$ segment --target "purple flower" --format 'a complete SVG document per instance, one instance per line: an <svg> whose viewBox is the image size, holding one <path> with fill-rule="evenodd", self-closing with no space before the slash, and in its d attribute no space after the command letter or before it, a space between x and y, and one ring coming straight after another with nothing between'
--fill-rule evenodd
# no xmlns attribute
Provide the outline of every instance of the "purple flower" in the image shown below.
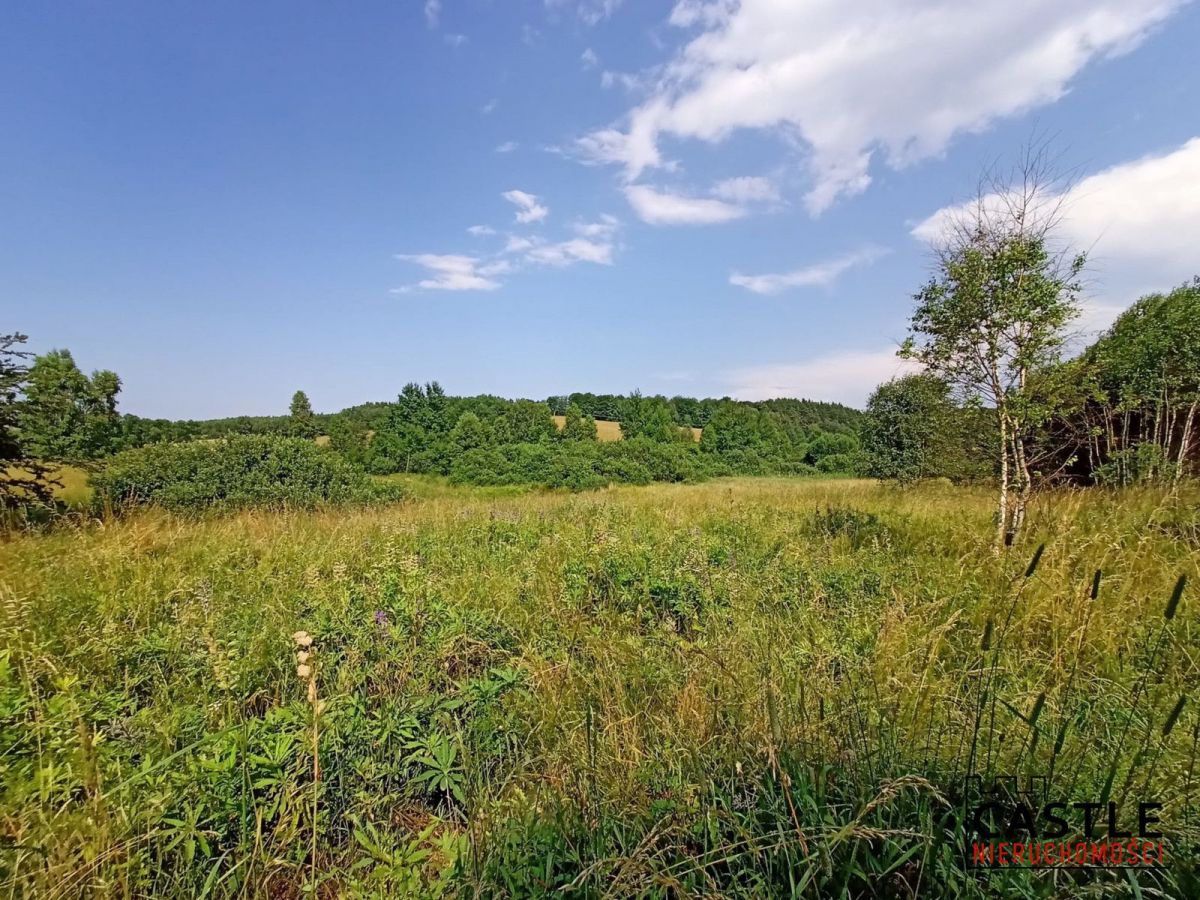
<svg viewBox="0 0 1200 900"><path fill-rule="evenodd" d="M373 615L373 618L376 625L382 628L388 627L389 619L387 612L381 609L376 609Z"/></svg>

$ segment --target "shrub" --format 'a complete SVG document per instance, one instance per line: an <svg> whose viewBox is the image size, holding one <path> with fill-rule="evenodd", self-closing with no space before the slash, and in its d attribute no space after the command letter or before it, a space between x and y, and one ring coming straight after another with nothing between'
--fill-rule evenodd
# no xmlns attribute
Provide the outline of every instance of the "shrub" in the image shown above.
<svg viewBox="0 0 1200 900"><path fill-rule="evenodd" d="M847 474L854 474L857 468L855 455L849 453L843 454L839 453L821 457L816 464L817 470L823 473L832 474L840 473Z"/></svg>
<svg viewBox="0 0 1200 900"><path fill-rule="evenodd" d="M511 483L511 472L508 462L497 448L481 448L466 451L454 460L451 466L449 476L451 482L456 484L495 485Z"/></svg>
<svg viewBox="0 0 1200 900"><path fill-rule="evenodd" d="M175 509L292 505L310 506L320 503L399 499L402 491L395 485L376 485L363 471L352 466L335 453L318 447L308 440L267 435L248 435L210 441L153 445L122 452L113 457L93 479L93 507L98 508L153 504Z"/></svg>

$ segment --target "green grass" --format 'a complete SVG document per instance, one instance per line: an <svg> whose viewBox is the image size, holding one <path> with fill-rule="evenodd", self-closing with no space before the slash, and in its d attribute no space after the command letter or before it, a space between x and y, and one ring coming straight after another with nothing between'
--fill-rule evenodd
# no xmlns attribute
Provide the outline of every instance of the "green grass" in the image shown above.
<svg viewBox="0 0 1200 900"><path fill-rule="evenodd" d="M575 494L478 492L424 480L415 500L392 507L181 518L151 511L113 522L10 538L0 548L0 883L11 896L539 896L1031 896L1128 895L1131 876L1014 872L976 878L962 868L951 808L964 772L1054 769L1075 796L1155 797L1163 801L1171 867L1135 876L1146 896L1194 896L1196 706L1190 699L1168 730L1173 707L1196 686L1197 611L1190 583L1170 619L1163 615L1179 575L1200 575L1200 491L1060 492L1037 500L1026 540L998 562L990 554L990 493L931 484L906 493L860 481L746 479ZM297 670L295 631L311 634L312 694Z"/></svg>

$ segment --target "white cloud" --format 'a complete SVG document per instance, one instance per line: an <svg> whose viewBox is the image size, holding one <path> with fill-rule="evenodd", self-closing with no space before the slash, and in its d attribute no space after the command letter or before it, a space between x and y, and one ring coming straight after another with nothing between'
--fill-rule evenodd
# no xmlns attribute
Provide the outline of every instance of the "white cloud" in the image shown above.
<svg viewBox="0 0 1200 900"><path fill-rule="evenodd" d="M754 366L732 371L727 376L731 396L743 400L761 400L779 397L793 397L838 402L861 407L871 392L877 385L900 375L920 370L916 363L898 358L894 347L874 351L856 350L837 351L797 363Z"/></svg>
<svg viewBox="0 0 1200 900"><path fill-rule="evenodd" d="M603 214L597 222L575 222L572 227L579 236L590 238L611 238L619 228L619 220L608 214Z"/></svg>
<svg viewBox="0 0 1200 900"><path fill-rule="evenodd" d="M441 9L441 4L440 0L426 0L424 7L424 15L426 20L427 26L432 29L437 27Z"/></svg>
<svg viewBox="0 0 1200 900"><path fill-rule="evenodd" d="M414 263L428 270L429 276L415 284L396 289L396 293L404 293L416 288L431 290L466 291L471 290L493 290L501 285L490 277L501 273L490 266L480 267L479 258L463 255L412 254L396 256L400 260Z"/></svg>
<svg viewBox="0 0 1200 900"><path fill-rule="evenodd" d="M645 76L637 74L606 70L601 73L601 86L606 89L619 86L629 93L636 93L641 92L646 88L647 80Z"/></svg>
<svg viewBox="0 0 1200 900"><path fill-rule="evenodd" d="M621 163L628 181L664 162L659 146L663 135L718 143L739 129L769 129L802 143L811 184L805 204L816 215L840 197L859 193L869 185L872 160L878 154L894 168L939 154L957 134L982 131L998 120L1053 102L1066 93L1072 80L1089 63L1130 50L1186 0L943 0L864 0L851 6L831 0L714 0L681 0L671 12L672 24L701 29L668 64L649 99L629 112L620 124L593 132L577 142L577 150L592 161Z"/></svg>
<svg viewBox="0 0 1200 900"><path fill-rule="evenodd" d="M491 114L496 108L498 104L498 100L494 98L485 103L480 109L480 112L485 115Z"/></svg>
<svg viewBox="0 0 1200 900"><path fill-rule="evenodd" d="M716 197L736 203L767 202L779 201L779 190L771 179L760 176L742 176L722 180L713 185L711 192Z"/></svg>
<svg viewBox="0 0 1200 900"><path fill-rule="evenodd" d="M598 56L592 48L588 47L583 52L580 57L582 68L586 70L594 68L598 66L600 61Z"/></svg>
<svg viewBox="0 0 1200 900"><path fill-rule="evenodd" d="M509 260L503 259L495 259L488 262L480 264L477 269L478 274L485 277L490 278L495 276L509 274L516 270L516 266Z"/></svg>
<svg viewBox="0 0 1200 900"><path fill-rule="evenodd" d="M693 197L655 189L646 185L634 184L625 188L625 196L636 213L645 222L655 225L687 224L692 225L721 223L742 217L745 213L743 207L713 198Z"/></svg>
<svg viewBox="0 0 1200 900"><path fill-rule="evenodd" d="M473 236L490 236L496 234L496 230L490 226L484 225L474 225L467 228L467 232Z"/></svg>
<svg viewBox="0 0 1200 900"><path fill-rule="evenodd" d="M785 273L756 275L732 274L729 280L732 285L743 287L757 294L770 295L795 287L829 286L843 273L856 266L869 264L887 253L886 248L868 247L851 253Z"/></svg>
<svg viewBox="0 0 1200 900"><path fill-rule="evenodd" d="M510 235L504 249L504 253L521 253L535 246L537 242L530 238L522 236Z"/></svg>
<svg viewBox="0 0 1200 900"><path fill-rule="evenodd" d="M605 265L611 264L613 256L613 244L606 240L594 240L580 237L561 242L536 246L527 253L525 258L532 263L555 266L566 266L578 262L588 262Z"/></svg>
<svg viewBox="0 0 1200 900"><path fill-rule="evenodd" d="M616 248L615 241L621 223L614 217L606 214L593 222L575 222L572 227L578 237L556 242L548 242L540 238L515 235L510 235L504 250L505 254L518 256L524 264L563 267L583 262L605 265L612 264Z"/></svg>
<svg viewBox="0 0 1200 900"><path fill-rule="evenodd" d="M444 35L444 40L446 44L453 47L457 47L461 46L467 42L468 38L465 34L457 33L449 33Z"/></svg>
<svg viewBox="0 0 1200 900"><path fill-rule="evenodd" d="M549 209L541 203L537 196L526 192L514 189L503 193L503 198L514 204L518 209L515 219L518 224L526 224L541 221L548 215Z"/></svg>
<svg viewBox="0 0 1200 900"><path fill-rule="evenodd" d="M574 6L579 19L589 26L593 26L612 15L622 4L624 0L579 0ZM545 0L546 8L552 11L572 4L572 0Z"/></svg>
<svg viewBox="0 0 1200 900"><path fill-rule="evenodd" d="M1046 201L1060 206L1062 219L1057 234L1077 250L1088 251L1088 280L1099 292L1085 308L1080 327L1087 332L1106 326L1122 308L1143 293L1169 288L1189 278L1200 269L1197 252L1200 243L1200 164L1200 137L1195 137L1171 152L1148 156L1110 167L1080 180L1065 197L1051 195ZM935 240L964 206L943 207L911 229L914 236L923 241ZM984 199L989 204L998 204L998 198Z"/></svg>
<svg viewBox="0 0 1200 900"><path fill-rule="evenodd" d="M495 147L495 152L500 153L510 153L518 149L519 145L516 141L510 141L512 140L501 143Z"/></svg>

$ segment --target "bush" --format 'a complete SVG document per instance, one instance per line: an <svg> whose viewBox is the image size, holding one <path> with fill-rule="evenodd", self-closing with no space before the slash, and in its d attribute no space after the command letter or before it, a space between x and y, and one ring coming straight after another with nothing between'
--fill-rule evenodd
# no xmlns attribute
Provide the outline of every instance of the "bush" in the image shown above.
<svg viewBox="0 0 1200 900"><path fill-rule="evenodd" d="M848 453L843 454L839 453L821 457L816 463L816 467L819 472L830 474L854 474L857 469L856 455Z"/></svg>
<svg viewBox="0 0 1200 900"><path fill-rule="evenodd" d="M451 466L450 477L453 483L483 485L528 484L579 491L599 488L611 483L647 484L653 481L676 482L693 482L724 473L723 465L700 452L693 444L655 442L642 437L625 441L603 443L577 441L507 444L499 448L470 450L460 455Z"/></svg>
<svg viewBox="0 0 1200 900"><path fill-rule="evenodd" d="M154 445L117 453L93 479L93 506L98 510L110 507L152 504L174 509L293 505L399 499L403 492L396 485L379 485L332 451L321 449L308 440L267 435L246 435L225 439Z"/></svg>

